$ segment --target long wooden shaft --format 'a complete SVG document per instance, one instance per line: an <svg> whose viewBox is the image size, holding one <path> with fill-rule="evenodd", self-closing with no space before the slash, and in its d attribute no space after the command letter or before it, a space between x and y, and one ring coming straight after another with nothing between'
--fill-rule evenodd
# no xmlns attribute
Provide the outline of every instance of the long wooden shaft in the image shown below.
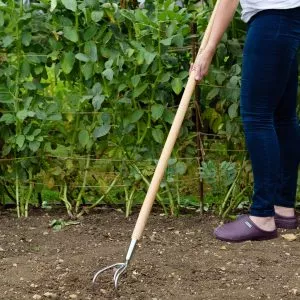
<svg viewBox="0 0 300 300"><path fill-rule="evenodd" d="M139 240L142 235L158 190L163 177L176 140L180 131L181 127L183 121L196 85L196 82L194 78L194 71L192 71L189 76L188 81L186 86L175 117L166 141L159 160L154 173L151 183L148 190L140 212L132 235L132 240ZM205 48L208 42L210 36L218 5L220 0L218 0L216 4L211 17L203 38L196 58L194 63L197 63L199 59L201 51Z"/></svg>

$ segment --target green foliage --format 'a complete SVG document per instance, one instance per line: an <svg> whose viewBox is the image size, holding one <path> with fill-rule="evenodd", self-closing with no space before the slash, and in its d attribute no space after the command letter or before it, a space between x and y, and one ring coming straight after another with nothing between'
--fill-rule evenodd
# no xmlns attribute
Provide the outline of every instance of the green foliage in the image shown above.
<svg viewBox="0 0 300 300"><path fill-rule="evenodd" d="M166 134L174 115L174 110L188 74L188 61L185 53L172 52L172 48L182 46L190 34L189 23L192 15L176 6L174 1L158 2L154 10L138 9L120 9L116 3L103 1L52 0L39 2L25 8L21 2L10 1L0 7L3 29L0 33L1 59L0 75L1 81L1 119L2 158L16 157L2 166L2 180L14 187L11 191L17 203L18 215L27 215L28 203L36 193L29 192L28 183L34 190L37 185L58 190L60 199L65 205L70 216L76 217L103 200L109 190L118 185L119 193L131 194L138 184L134 176L125 172L131 168L126 161L149 161L153 166L164 142ZM102 169L101 162L93 163L95 159L120 161L110 163L107 171L113 171L117 176L103 176L96 168ZM183 141L188 135L188 128L193 125L187 121L180 137ZM174 153L179 156L184 155L186 149L182 148ZM137 188L144 192L147 187L143 181ZM88 208L82 206L87 199L96 198L88 201ZM100 186L89 192L88 186ZM15 17L10 19L12 12Z"/></svg>
<svg viewBox="0 0 300 300"><path fill-rule="evenodd" d="M236 167L235 163L224 161L216 165L216 162L210 160L202 163L202 165L200 169L200 173L203 180L211 187L211 191L213 195L224 195L229 187L233 183L237 173Z"/></svg>
<svg viewBox="0 0 300 300"><path fill-rule="evenodd" d="M184 7L179 6L176 0L158 1L145 1L143 8L138 8L135 1L121 1L87 0L41 0L24 7L22 1L9 0L0 4L0 103L1 179L6 197L17 203L17 216L27 216L29 203L36 203L37 196L45 197L45 191L52 191L57 201L63 202L70 217L75 218L104 202L113 205L125 204L126 215L130 214L133 205L141 203L145 195L159 155L172 122L187 79L191 55L190 47L194 46L195 36L191 31L192 25L197 24L198 38L204 32L213 3L199 5L198 1L183 1ZM203 130L226 136L226 141L218 148L221 154L217 161L225 160L218 166L209 161L202 171L205 179L214 191L213 197L221 198L232 187L237 165L224 161L240 160L238 156L230 155L232 150L240 150L245 147L239 115L239 93L241 77L241 55L245 27L237 16L218 48L210 73L201 84L201 103ZM182 128L157 199L166 213L178 214L180 207L188 203L195 205L195 199L189 194L193 188L186 190L179 182L182 177L194 178L197 170L196 159L182 160L196 156L194 115L189 111ZM211 182L214 170L218 173L217 182ZM46 198L45 207L51 206Z"/></svg>

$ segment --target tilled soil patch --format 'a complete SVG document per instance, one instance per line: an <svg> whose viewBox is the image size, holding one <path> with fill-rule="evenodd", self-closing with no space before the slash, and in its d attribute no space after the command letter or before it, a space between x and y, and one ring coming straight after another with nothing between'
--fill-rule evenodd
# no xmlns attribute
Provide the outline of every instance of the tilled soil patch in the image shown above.
<svg viewBox="0 0 300 300"><path fill-rule="evenodd" d="M300 241L299 230L288 231L298 237L295 241L289 241L282 237L285 231L280 231L280 238L270 241L230 244L215 240L212 234L213 230L220 222L217 218L207 215L183 215L178 218L172 218L153 212L147 225L143 239L139 242L134 258L125 275L121 277L118 293L114 291L112 280L113 273L109 272L98 280L96 285L92 286L92 276L102 267L118 262L123 262L129 245L137 214L127 219L120 212L108 209L99 209L97 213L87 216L77 225L70 225L56 232L48 227L51 220L64 217L58 212L46 213L42 211L36 211L27 219L18 220L9 212L0 212L0 299L121 299L198 299L213 300L226 299L230 300L245 299L300 299Z"/></svg>

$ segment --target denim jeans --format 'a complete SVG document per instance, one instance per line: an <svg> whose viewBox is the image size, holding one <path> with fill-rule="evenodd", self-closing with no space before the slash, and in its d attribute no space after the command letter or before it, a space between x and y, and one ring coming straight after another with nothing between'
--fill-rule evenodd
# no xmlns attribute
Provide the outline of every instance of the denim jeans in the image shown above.
<svg viewBox="0 0 300 300"><path fill-rule="evenodd" d="M297 53L300 46L300 7L295 9L281 10L266 10L257 14L249 21L243 59L241 98L241 114L246 138L246 142L252 164L254 180L253 202L250 211L250 215L257 216L274 216L274 205L293 208L295 204L298 168L300 160L300 129L296 113L297 100L298 72Z"/></svg>

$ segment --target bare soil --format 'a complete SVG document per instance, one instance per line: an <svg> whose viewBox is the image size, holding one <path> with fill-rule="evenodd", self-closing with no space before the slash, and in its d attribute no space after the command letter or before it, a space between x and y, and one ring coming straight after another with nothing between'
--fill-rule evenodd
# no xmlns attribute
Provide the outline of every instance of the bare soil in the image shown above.
<svg viewBox="0 0 300 300"><path fill-rule="evenodd" d="M175 218L163 216L158 212L153 212L147 225L143 239L139 242L134 258L125 275L121 277L118 293L114 291L112 280L113 273L109 272L98 280L96 285L92 286L92 278L95 272L107 265L118 262L123 262L129 245L137 214L127 219L120 212L109 209L99 209L97 213L87 216L77 225L70 225L56 232L48 227L51 220L63 217L62 213L34 211L28 219L17 220L11 211L0 212L0 299L149 299L153 300L164 299L231 299L300 299L300 237L290 242L282 237L286 232L280 231L280 237L271 241L230 244L215 240L212 234L213 228L219 224L219 220L213 216L185 215ZM297 235L300 230L289 231Z"/></svg>

